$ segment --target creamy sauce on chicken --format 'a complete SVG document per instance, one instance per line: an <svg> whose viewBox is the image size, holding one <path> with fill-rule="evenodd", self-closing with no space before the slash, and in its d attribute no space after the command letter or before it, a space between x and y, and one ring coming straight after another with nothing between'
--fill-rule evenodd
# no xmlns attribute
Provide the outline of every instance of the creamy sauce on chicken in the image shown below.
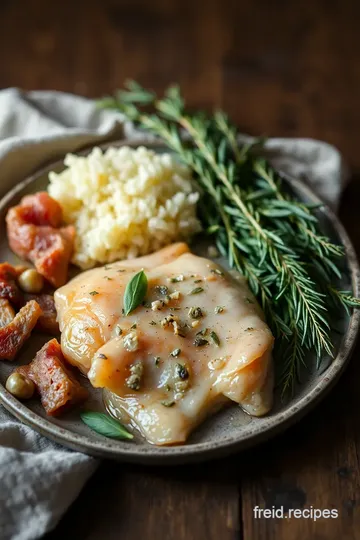
<svg viewBox="0 0 360 540"><path fill-rule="evenodd" d="M131 261L115 263L83 273L55 292L55 300L62 337L62 350L67 360L87 375L93 386L106 389L108 407L111 413L139 430L149 442L160 445L182 443L199 422L230 400L239 404L251 415L263 415L271 409L273 385L271 353L273 338L259 307L242 278L235 279L214 262L191 254L185 244L175 244L152 255ZM126 287L132 276L143 268L148 280L148 291L144 302L127 316L123 315L123 298Z"/></svg>

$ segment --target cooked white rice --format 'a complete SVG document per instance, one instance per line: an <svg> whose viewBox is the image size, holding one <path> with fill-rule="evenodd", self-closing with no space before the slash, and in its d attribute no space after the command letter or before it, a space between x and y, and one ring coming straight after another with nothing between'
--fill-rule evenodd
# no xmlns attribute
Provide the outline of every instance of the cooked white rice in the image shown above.
<svg viewBox="0 0 360 540"><path fill-rule="evenodd" d="M174 241L186 239L200 230L200 224L196 216L196 206L199 196L192 184L190 170L179 162L169 153L158 154L144 147L136 148L123 147L107 149L104 154L100 148L94 148L88 157L84 157L68 154L64 162L67 168L59 174L50 172L48 193L62 205L66 223L75 225L77 234L73 262L82 268L90 268L99 263L108 263L118 260L132 258L152 252Z"/></svg>

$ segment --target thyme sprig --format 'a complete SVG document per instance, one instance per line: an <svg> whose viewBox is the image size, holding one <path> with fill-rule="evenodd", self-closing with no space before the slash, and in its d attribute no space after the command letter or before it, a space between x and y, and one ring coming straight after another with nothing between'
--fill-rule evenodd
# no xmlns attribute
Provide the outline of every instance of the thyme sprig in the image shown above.
<svg viewBox="0 0 360 540"><path fill-rule="evenodd" d="M253 143L238 145L238 130L220 110L211 117L201 112L191 114L186 110L184 101L177 86L170 87L161 100L154 93L144 89L137 83L130 81L125 90L118 92L115 98L107 98L99 102L99 106L119 110L130 120L159 138L178 155L179 159L191 168L202 191L200 210L203 227L213 238L220 253L227 258L230 266L235 268L247 278L250 288L261 304L276 339L275 357L283 393L292 392L302 369L306 364L305 351L315 352L318 364L324 354L333 355L331 332L330 309L335 303L348 311L351 307L360 307L360 301L349 292L338 290L333 282L341 276L340 266L344 256L343 247L333 243L321 233L316 212L317 206L307 204L295 198L286 188L280 175L262 158L253 151L262 141L257 139Z"/></svg>

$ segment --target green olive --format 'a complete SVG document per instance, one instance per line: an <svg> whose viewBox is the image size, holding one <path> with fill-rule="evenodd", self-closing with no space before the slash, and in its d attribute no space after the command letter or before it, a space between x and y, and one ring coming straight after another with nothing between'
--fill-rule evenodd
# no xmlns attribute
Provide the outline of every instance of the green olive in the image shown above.
<svg viewBox="0 0 360 540"><path fill-rule="evenodd" d="M13 395L19 399L29 399L33 396L35 389L34 383L29 379L21 374L14 371L8 378L6 382L6 389Z"/></svg>
<svg viewBox="0 0 360 540"><path fill-rule="evenodd" d="M41 292L44 286L44 280L42 276L34 269L30 268L21 273L18 279L19 285L24 292L32 294L37 294Z"/></svg>

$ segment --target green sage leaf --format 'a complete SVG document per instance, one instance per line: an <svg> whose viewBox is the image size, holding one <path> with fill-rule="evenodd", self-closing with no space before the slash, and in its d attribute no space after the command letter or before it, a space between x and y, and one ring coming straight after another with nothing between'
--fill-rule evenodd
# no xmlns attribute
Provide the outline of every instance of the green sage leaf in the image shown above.
<svg viewBox="0 0 360 540"><path fill-rule="evenodd" d="M148 281L146 275L142 269L141 271L134 275L127 285L125 290L124 299L124 314L127 316L142 303L146 295L148 286Z"/></svg>
<svg viewBox="0 0 360 540"><path fill-rule="evenodd" d="M124 439L133 439L133 435L127 431L125 427L117 421L108 415L104 413L97 412L91 411L86 411L80 414L81 419L89 428L98 433L104 436L109 438Z"/></svg>

